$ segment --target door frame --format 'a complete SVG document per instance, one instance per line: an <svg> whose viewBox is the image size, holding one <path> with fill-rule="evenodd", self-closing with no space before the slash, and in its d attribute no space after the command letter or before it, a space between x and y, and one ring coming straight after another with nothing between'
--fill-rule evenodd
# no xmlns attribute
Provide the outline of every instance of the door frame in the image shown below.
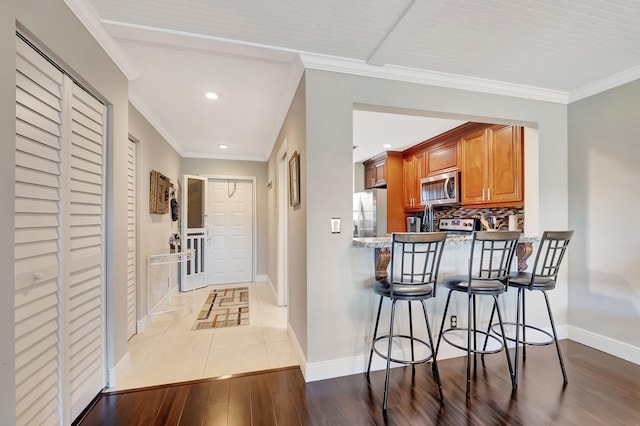
<svg viewBox="0 0 640 426"><path fill-rule="evenodd" d="M238 181L251 181L252 185L252 260L252 282L255 283L257 274L257 193L256 182L257 180L255 176L243 176L221 175L214 175L204 174L200 176L207 179L207 185L210 180L222 180L227 181L231 180ZM206 203L205 205L205 222L206 220Z"/></svg>
<svg viewBox="0 0 640 426"><path fill-rule="evenodd" d="M288 143L286 137L277 153L276 161L277 177L277 193L276 197L277 209L277 239L276 292L277 306L288 306L289 302L289 292L288 255L288 163L287 155Z"/></svg>

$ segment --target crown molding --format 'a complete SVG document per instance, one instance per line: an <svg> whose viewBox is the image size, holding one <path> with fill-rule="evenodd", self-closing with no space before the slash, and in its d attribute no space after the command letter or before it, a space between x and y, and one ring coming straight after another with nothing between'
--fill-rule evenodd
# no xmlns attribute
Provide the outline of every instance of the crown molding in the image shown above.
<svg viewBox="0 0 640 426"><path fill-rule="evenodd" d="M221 160L244 161L265 162L268 160L261 156L245 155L221 155L209 153L195 152L186 152L180 156L184 158L206 159Z"/></svg>
<svg viewBox="0 0 640 426"><path fill-rule="evenodd" d="M176 142L174 137L166 129L162 122L156 119L155 116L147 106L147 105L136 92L134 88L129 87L129 101L151 125L169 144L180 156L183 156L183 148Z"/></svg>
<svg viewBox="0 0 640 426"><path fill-rule="evenodd" d="M630 82L640 79L640 65L636 66L603 79L593 82L569 93L569 103L577 101L594 95Z"/></svg>
<svg viewBox="0 0 640 426"><path fill-rule="evenodd" d="M415 83L465 90L509 96L563 104L568 104L569 93L560 91L473 77L390 65L378 66L368 64L364 61L309 53L300 53L301 60L306 68L336 72Z"/></svg>
<svg viewBox="0 0 640 426"><path fill-rule="evenodd" d="M107 32L100 20L96 11L91 5L89 1L83 0L64 0L65 3L90 33L102 48L126 77L130 81L139 78L139 74L127 55L113 38Z"/></svg>

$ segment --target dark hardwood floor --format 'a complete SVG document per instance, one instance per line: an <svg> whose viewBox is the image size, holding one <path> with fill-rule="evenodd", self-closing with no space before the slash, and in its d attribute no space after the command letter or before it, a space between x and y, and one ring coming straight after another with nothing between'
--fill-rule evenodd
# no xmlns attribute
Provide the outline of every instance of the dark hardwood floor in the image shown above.
<svg viewBox="0 0 640 426"><path fill-rule="evenodd" d="M572 341L563 340L562 347L570 383L564 387L554 347L531 347L527 349L527 362L521 367L519 388L512 393L504 353L487 356L483 367L480 362L472 387L472 396L468 403L465 399L465 357L440 361L439 366L444 390L445 406L440 408L429 364L419 366L412 381L410 368L392 368L387 418L383 416L381 409L384 371L372 372L372 386L368 385L363 374L337 378L305 384L298 367L221 379L216 379L104 394L77 424L84 426L95 425L382 425L463 425L640 425L640 366L620 359Z"/></svg>

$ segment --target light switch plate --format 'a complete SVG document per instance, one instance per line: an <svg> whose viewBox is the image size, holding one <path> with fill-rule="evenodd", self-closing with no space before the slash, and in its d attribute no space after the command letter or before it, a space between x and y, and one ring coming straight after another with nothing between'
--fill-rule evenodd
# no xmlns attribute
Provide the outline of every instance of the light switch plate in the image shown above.
<svg viewBox="0 0 640 426"><path fill-rule="evenodd" d="M332 218L330 219L331 223L331 232L332 234L336 234L341 232L341 222L340 218Z"/></svg>

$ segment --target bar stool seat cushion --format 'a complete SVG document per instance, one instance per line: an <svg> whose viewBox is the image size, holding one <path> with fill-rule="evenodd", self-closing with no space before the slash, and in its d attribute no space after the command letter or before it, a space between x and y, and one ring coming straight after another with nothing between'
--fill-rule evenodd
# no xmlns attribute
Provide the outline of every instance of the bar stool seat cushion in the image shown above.
<svg viewBox="0 0 640 426"><path fill-rule="evenodd" d="M498 292L500 293L504 291L505 287L504 283L498 280L475 280L471 279L471 291L477 293L491 293ZM457 275L448 277L443 280L443 285L450 290L466 292L469 284L469 277L465 275Z"/></svg>
<svg viewBox="0 0 640 426"><path fill-rule="evenodd" d="M519 272L517 273L512 273L509 278L509 286L516 287L528 287L531 283L532 274L528 272ZM533 290L550 290L555 288L556 282L552 277L547 277L535 276L533 284L531 288Z"/></svg>
<svg viewBox="0 0 640 426"><path fill-rule="evenodd" d="M400 299L410 297L418 300L421 298L430 298L433 294L433 286L430 284L419 283L411 284L394 283L393 293L393 297ZM380 296L391 297L390 286L389 280L382 280L376 281L374 285L374 292Z"/></svg>

